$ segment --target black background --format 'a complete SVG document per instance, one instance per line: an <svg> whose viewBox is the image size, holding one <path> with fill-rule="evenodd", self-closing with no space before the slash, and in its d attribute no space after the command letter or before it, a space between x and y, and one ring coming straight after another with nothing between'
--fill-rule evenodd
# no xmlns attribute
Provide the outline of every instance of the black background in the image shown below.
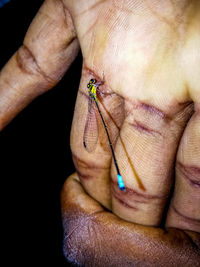
<svg viewBox="0 0 200 267"><path fill-rule="evenodd" d="M1 207L2 234L6 237L0 240L4 248L2 261L6 260L2 266L13 266L13 264L21 266L68 266L62 252L62 227L60 207L60 194L62 186L67 176L74 171L69 145L69 138L72 119L76 96L80 78L82 59L80 53L66 75L58 85L48 92L36 99L15 118L0 134L0 151L1 159L0 168L1 190L2 203ZM43 1L39 0L28 1L20 0L10 0L12 1L0 9L0 23L1 27L0 44L1 51L0 56L0 67L2 67L19 47L22 43L25 34L29 25L37 12Z"/></svg>

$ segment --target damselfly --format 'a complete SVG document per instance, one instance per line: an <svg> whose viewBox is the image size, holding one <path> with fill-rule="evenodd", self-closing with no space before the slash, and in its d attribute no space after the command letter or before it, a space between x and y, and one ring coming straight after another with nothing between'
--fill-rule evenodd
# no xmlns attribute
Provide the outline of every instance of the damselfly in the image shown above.
<svg viewBox="0 0 200 267"><path fill-rule="evenodd" d="M96 104L97 109L100 115L110 146L113 158L117 173L117 177L118 181L119 189L126 192L124 182L119 170L118 164L116 158L113 147L108 130L107 126L104 119L98 103L97 94L98 87L102 84L103 84L103 81L99 82L98 83L95 79L91 79L88 84L87 86L89 91L88 90L89 95L88 110L88 114L84 132L83 142L84 146L88 152L89 152L93 151L97 142L98 138L98 128L95 111L94 105ZM96 134L91 135L91 131Z"/></svg>

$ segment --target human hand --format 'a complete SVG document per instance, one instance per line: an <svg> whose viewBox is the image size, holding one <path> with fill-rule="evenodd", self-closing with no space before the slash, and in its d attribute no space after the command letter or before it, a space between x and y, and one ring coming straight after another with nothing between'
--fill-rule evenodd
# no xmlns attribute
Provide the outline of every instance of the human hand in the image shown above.
<svg viewBox="0 0 200 267"><path fill-rule="evenodd" d="M200 82L198 58L200 37L197 27L200 16L199 2L190 3L185 1L152 2L148 1L105 1L89 7L83 7L84 11L80 10L80 6L71 2L69 3L70 12L73 16L84 59L82 76L76 104L71 134L71 145L73 158L78 175L74 181L67 182L63 194L63 212L65 235L65 251L67 257L81 264L86 263L99 266L106 265L119 266L125 262L134 265L147 263L152 265L189 264L196 263L199 251L195 255L192 246L199 243L200 222L199 165L200 160L199 139L199 116ZM82 143L88 110L88 93L87 84L92 77L101 82L105 73L105 80L99 89L100 108L107 123L114 145L119 167L126 185L126 192L120 191L117 184L117 176L105 132L98 114L99 138L95 151L89 154ZM94 199L123 219L140 225L128 224L107 212L94 201ZM178 228L183 230L169 230L169 232L148 226L161 227L161 222L164 227ZM137 247L135 254L131 248L133 241ZM194 243L186 244L189 236ZM83 188L92 197L90 198L84 193ZM127 236L121 229L127 231ZM109 264L105 260L109 257ZM197 233L187 232L189 230Z"/></svg>
<svg viewBox="0 0 200 267"><path fill-rule="evenodd" d="M156 226L160 225L167 200L172 189L174 164L176 165L175 182L175 189L172 201L168 210L167 225L196 231L200 230L199 218L200 214L199 177L199 163L200 151L198 146L199 140L199 106L200 92L199 84L200 80L198 63L200 35L196 28L200 14L198 1L191 5L187 2L183 3L176 2L160 3L156 0L153 5L146 1L126 1L120 6L118 1L105 1L87 8L87 3L84 11L78 9L79 5L69 1L69 9L72 16L76 18L74 21L84 58L83 73L78 94L71 134L71 145L74 162L82 184L85 190L95 199L121 217L130 221L143 224ZM116 173L105 133L99 117L99 140L96 150L89 154L83 145L83 136L88 110L88 100L87 83L92 77L100 81L103 72L106 79L99 89L100 106L107 123L114 144L119 166L127 188L127 193L119 191L116 182ZM90 29L92 16L96 18L94 25ZM135 178L140 179L141 183L137 182ZM110 180L112 189L110 195Z"/></svg>
<svg viewBox="0 0 200 267"><path fill-rule="evenodd" d="M108 256L110 266L123 263L163 265L167 262L176 263L199 264L199 189L198 171L199 155L198 143L199 95L198 51L199 37L198 31L199 5L198 0L187 6L185 1L175 3L176 8L171 10L170 3L131 1L106 1L89 6L88 2L74 1L50 1L44 3L25 38L25 45L13 57L1 73L0 88L6 88L1 90L1 128L7 123L26 105L35 97L49 89L59 81L78 51L77 33L84 60L83 73L78 96L72 131L71 145L75 164L83 187L70 178L64 187L63 202L63 218L64 222L66 255L73 254L72 260L81 264L92 262L102 266ZM103 73L105 74L105 82L101 87L102 109L114 144L119 166L126 184L127 192L123 193L118 190L114 165L110 166L111 156L103 128L99 127L99 142L94 153L88 153L83 146L83 134L87 113L87 84L90 78L102 79ZM190 231L171 230L168 232L152 226L160 226L166 205L167 198L172 188L173 177L172 173L175 162L177 166L174 195L168 210L167 221L165 225ZM94 198L119 216L134 223L130 223L117 218L114 214L104 211L100 205L83 192L83 188ZM81 233L82 222L89 224L88 231ZM138 183L134 179L137 175L146 191L139 188ZM88 237L92 228L101 235ZM110 240L111 234L113 239L106 251L101 249ZM100 228L94 218L104 220ZM100 211L101 216L87 216ZM110 195L110 176L113 181L111 185L112 191ZM94 247L102 244L97 252ZM178 151L176 162L175 157L177 149ZM89 256L86 252L92 252ZM73 19L73 26L70 14ZM193 101L195 106L193 111Z"/></svg>

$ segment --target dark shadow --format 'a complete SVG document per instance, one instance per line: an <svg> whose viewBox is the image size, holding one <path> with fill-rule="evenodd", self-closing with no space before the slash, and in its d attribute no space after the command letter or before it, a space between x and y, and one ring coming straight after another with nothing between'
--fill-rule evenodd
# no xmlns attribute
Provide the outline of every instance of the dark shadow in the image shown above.
<svg viewBox="0 0 200 267"><path fill-rule="evenodd" d="M60 83L50 91L36 99L26 108L0 133L1 173L1 188L4 192L3 201L4 208L1 215L4 226L5 242L3 241L5 253L6 266L13 266L12 264L24 266L70 266L66 261L62 252L62 227L60 205L60 193L66 177L74 171L69 144L70 131L75 101L80 79L82 60L80 53L69 70ZM0 67L2 68L11 55L15 52L22 43L26 30L43 1L39 0L29 1L12 0L0 9L1 37L1 46Z"/></svg>

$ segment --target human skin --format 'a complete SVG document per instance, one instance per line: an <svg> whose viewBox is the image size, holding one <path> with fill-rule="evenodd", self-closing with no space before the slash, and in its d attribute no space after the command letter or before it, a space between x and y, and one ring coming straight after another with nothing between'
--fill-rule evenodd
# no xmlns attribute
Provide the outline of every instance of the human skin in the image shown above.
<svg viewBox="0 0 200 267"><path fill-rule="evenodd" d="M72 155L77 172L67 179L62 192L62 208L64 232L64 252L68 260L79 265L90 266L176 266L200 266L200 151L199 147L200 137L200 118L199 114L200 100L200 1L177 0L131 1L120 1L46 0L27 31L23 44L8 62L0 73L0 125L1 129L34 98L52 88L62 77L74 59L80 47L83 55L83 65L82 76L78 93L71 133L71 145ZM99 89L100 106L105 117L114 147L118 162L126 187L126 192L122 192L117 188L116 172L105 134L98 116L99 132L99 139L95 150L89 154L83 145L83 135L88 109L87 83L92 77L100 81L105 77L104 82ZM137 175L143 186L139 186L136 180Z"/></svg>

